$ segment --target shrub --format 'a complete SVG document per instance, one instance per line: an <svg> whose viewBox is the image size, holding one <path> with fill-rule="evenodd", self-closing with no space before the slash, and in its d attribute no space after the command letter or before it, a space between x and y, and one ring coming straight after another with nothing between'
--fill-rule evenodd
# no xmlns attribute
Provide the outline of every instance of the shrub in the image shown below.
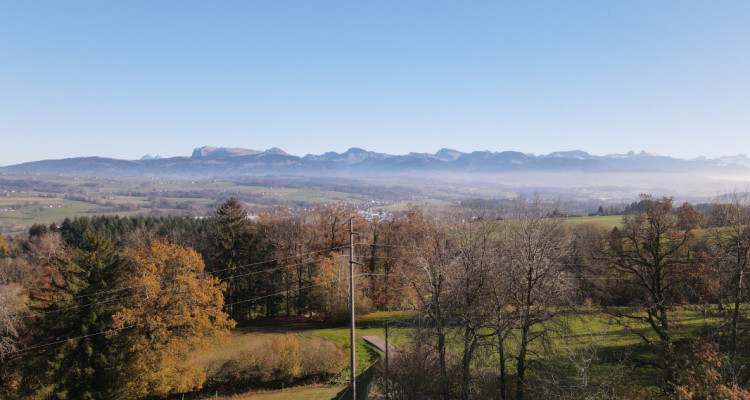
<svg viewBox="0 0 750 400"><path fill-rule="evenodd" d="M250 343L230 359L209 365L207 373L211 386L230 387L234 390L242 388L264 388L286 386L302 383L327 380L341 371L345 364L346 357L341 349L331 342L315 336L298 337L293 334L267 334L263 339Z"/></svg>

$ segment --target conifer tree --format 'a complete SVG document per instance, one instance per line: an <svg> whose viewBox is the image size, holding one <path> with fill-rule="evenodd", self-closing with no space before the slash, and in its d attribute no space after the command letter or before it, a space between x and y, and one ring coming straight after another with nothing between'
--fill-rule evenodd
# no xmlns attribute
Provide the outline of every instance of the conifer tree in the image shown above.
<svg viewBox="0 0 750 400"><path fill-rule="evenodd" d="M229 314L235 321L250 317L253 302L234 304L240 300L255 296L258 290L255 280L256 276L249 274L252 270L246 266L252 261L253 249L257 244L249 225L246 213L237 199L231 198L215 211L211 219L211 233L209 250L210 260L209 272L215 272L215 276L227 284L225 296Z"/></svg>
<svg viewBox="0 0 750 400"><path fill-rule="evenodd" d="M45 347L31 359L30 368L37 372L29 376L41 376L41 385L37 382L30 385L35 394L45 397L65 399L95 399L108 398L121 356L117 346L107 340L104 334L112 323L112 317L121 301L112 289L115 285L115 277L120 266L120 259L114 245L100 236L87 232L79 246L71 250L69 259L58 262L56 283L48 288L50 299L36 297L37 325L40 329L38 340L43 343L58 343L52 346Z"/></svg>

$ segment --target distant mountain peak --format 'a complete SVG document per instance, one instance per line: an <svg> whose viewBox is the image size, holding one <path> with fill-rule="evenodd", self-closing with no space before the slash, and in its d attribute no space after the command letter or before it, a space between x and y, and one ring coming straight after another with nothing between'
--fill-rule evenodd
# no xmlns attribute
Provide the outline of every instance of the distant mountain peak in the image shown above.
<svg viewBox="0 0 750 400"><path fill-rule="evenodd" d="M580 150L572 150L570 151L560 151L551 153L545 156L546 157L568 158L572 158L581 160L593 158L590 154L584 151Z"/></svg>
<svg viewBox="0 0 750 400"><path fill-rule="evenodd" d="M411 153L404 155L393 155L352 147L343 153L329 152L319 155L293 156L276 147L261 151L248 149L205 146L194 149L191 158L183 157L162 158L158 156L146 155L139 160L120 160L97 157L83 157L60 160L45 160L0 168L0 174L14 172L84 174L106 176L146 175L151 176L197 176L228 177L279 174L306 176L383 176L387 174L403 174L413 172L443 174L451 172L458 173L497 173L547 171L562 172L652 171L746 174L750 171L750 159L744 154L710 159L703 157L689 160L651 154L644 151L602 156L593 155L581 150L561 151L539 156L515 151L475 151L470 153L444 148L434 153Z"/></svg>
<svg viewBox="0 0 750 400"><path fill-rule="evenodd" d="M271 148L266 150L262 153L268 154L285 155L290 155L283 150L277 147L273 147Z"/></svg>
<svg viewBox="0 0 750 400"><path fill-rule="evenodd" d="M435 157L441 160L446 161L453 161L465 153L459 151L454 149L442 148L435 153Z"/></svg>
<svg viewBox="0 0 750 400"><path fill-rule="evenodd" d="M194 149L191 157L195 158L216 157L250 155L263 153L260 151L251 149L237 148L230 148L207 146L202 147Z"/></svg>

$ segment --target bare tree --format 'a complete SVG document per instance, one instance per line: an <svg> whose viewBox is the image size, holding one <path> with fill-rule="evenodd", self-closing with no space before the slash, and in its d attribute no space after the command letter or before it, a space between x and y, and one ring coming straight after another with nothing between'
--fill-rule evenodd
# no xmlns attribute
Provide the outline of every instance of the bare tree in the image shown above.
<svg viewBox="0 0 750 400"><path fill-rule="evenodd" d="M451 399L448 378L448 366L447 361L448 337L450 330L450 292L449 288L450 270L452 259L447 232L429 222L419 210L411 210L408 218L411 225L412 236L407 244L413 255L409 261L413 270L411 283L415 296L413 307L418 311L425 341L435 348L438 359L440 395L443 400Z"/></svg>
<svg viewBox="0 0 750 400"><path fill-rule="evenodd" d="M497 231L495 218L488 218L486 211L465 219L455 226L450 239L454 242L455 257L450 265L448 280L451 310L456 321L460 321L459 339L462 347L461 362L462 383L461 388L461 398L465 400L470 399L471 375L471 366L474 355L481 340L492 335L483 329L491 324L493 313L490 306L491 280L497 254L494 238Z"/></svg>
<svg viewBox="0 0 750 400"><path fill-rule="evenodd" d="M536 364L530 372L530 391L538 398L551 398L563 400L605 400L626 399L631 397L618 393L618 385L626 375L627 371L623 366L629 355L627 350L618 357L615 365L604 368L598 368L602 360L601 351L607 334L605 330L594 334L581 337L564 333L557 338L556 352L546 359Z"/></svg>
<svg viewBox="0 0 750 400"><path fill-rule="evenodd" d="M505 229L500 246L502 268L505 268L506 283L505 290L518 333L518 346L516 374L516 400L523 400L525 393L525 379L531 343L546 339L551 330L550 323L555 321L571 298L573 291L573 287L562 267L563 261L570 248L570 240L560 219L552 217L552 207L544 203L537 197L530 201L521 197L516 201L513 213L513 218L504 224Z"/></svg>
<svg viewBox="0 0 750 400"><path fill-rule="evenodd" d="M731 308L726 312L729 322L728 369L733 386L737 386L738 382L737 378L740 374L742 366L738 365L737 360L739 344L740 321L743 313L742 304L747 301L747 280L746 275L750 266L750 204L745 196L734 193L728 202L719 204L714 208L711 217L714 227L711 235L712 243L711 254L716 258L717 286L720 291L719 296L731 304Z"/></svg>
<svg viewBox="0 0 750 400"><path fill-rule="evenodd" d="M278 265L283 268L281 276L286 290L285 307L287 316L291 315L293 306L297 309L297 314L301 314L310 308L308 293L305 289L306 281L312 280L312 274L306 266L310 264L307 253L309 253L312 245L312 241L306 231L306 227L302 216L295 216L287 208L276 208L275 210L261 214L261 234L266 245L270 246Z"/></svg>
<svg viewBox="0 0 750 400"><path fill-rule="evenodd" d="M34 236L28 241L28 252L30 260L35 264L44 265L53 265L56 261L67 257L64 241L60 232L58 231L53 231Z"/></svg>
<svg viewBox="0 0 750 400"><path fill-rule="evenodd" d="M13 283L0 285L0 361L2 361L8 354L17 350L17 342L21 332L24 327L23 317L26 309L22 286Z"/></svg>
<svg viewBox="0 0 750 400"><path fill-rule="evenodd" d="M647 323L658 338L658 344L664 360L665 384L673 379L669 360L674 357L673 342L673 321L670 314L670 307L679 303L684 294L691 265L689 257L689 244L693 236L692 230L701 222L701 215L687 203L678 208L673 208L673 199L665 197L655 199L649 195L642 195L641 212L626 215L623 219L622 229L614 229L602 249L603 259L613 266L620 287L625 289L633 307L628 309L611 309L610 312L620 321L638 321ZM644 334L633 329L633 333L637 334L648 344L654 343Z"/></svg>
<svg viewBox="0 0 750 400"><path fill-rule="evenodd" d="M507 270L499 261L494 267L490 278L489 297L488 307L492 314L491 319L488 325L492 329L496 338L498 370L499 374L498 379L498 386L500 397L503 400L507 398L507 389L506 385L507 377L507 361L508 357L506 349L508 338L513 329L516 319L510 305L510 298L509 294L505 289L507 281Z"/></svg>

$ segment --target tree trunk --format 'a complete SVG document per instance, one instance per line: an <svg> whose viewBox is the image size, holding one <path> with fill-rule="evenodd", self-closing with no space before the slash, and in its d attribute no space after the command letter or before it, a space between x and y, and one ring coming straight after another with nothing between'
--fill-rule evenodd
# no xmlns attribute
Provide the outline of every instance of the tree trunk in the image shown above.
<svg viewBox="0 0 750 400"><path fill-rule="evenodd" d="M462 400L469 400L469 390L471 374L470 368L476 341L476 339L469 328L466 326L464 336L464 345L462 361Z"/></svg>
<svg viewBox="0 0 750 400"><path fill-rule="evenodd" d="M737 292L735 298L731 329L732 328L730 343L730 349L729 360L730 370L732 374L732 381L733 385L736 385L736 377L737 373L735 365L738 344L737 346L739 318L741 302L742 298L741 294L742 290L742 280L743 274L740 270L738 281Z"/></svg>
<svg viewBox="0 0 750 400"><path fill-rule="evenodd" d="M450 399L448 387L447 371L446 360L445 336L442 332L438 332L438 343L440 375L440 380L441 390L442 396L444 400L448 400Z"/></svg>
<svg viewBox="0 0 750 400"><path fill-rule="evenodd" d="M498 348L499 360L500 374L499 379L500 399L505 400L506 398L506 364L504 348L504 343L505 337L500 333L498 333Z"/></svg>
<svg viewBox="0 0 750 400"><path fill-rule="evenodd" d="M527 352L528 340L528 326L522 327L522 332L519 352L518 359L517 369L516 384L517 384L516 391L516 400L524 400L524 385L526 365L525 361Z"/></svg>

